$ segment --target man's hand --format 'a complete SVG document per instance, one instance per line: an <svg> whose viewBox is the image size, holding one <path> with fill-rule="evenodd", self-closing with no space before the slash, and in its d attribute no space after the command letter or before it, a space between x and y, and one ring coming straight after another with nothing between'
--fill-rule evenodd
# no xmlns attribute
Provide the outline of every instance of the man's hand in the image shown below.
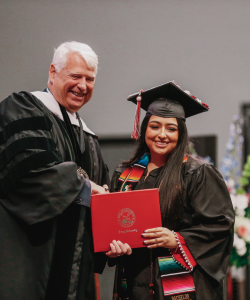
<svg viewBox="0 0 250 300"><path fill-rule="evenodd" d="M90 180L91 186L91 193L92 195L97 194L104 194L109 193L109 191L102 187L98 185L91 181Z"/></svg>
<svg viewBox="0 0 250 300"><path fill-rule="evenodd" d="M110 242L110 248L111 250L107 252L105 252L106 255L111 258L115 258L120 256L123 255L130 255L132 254L132 250L130 246L126 243L124 244L120 241L113 240L111 244Z"/></svg>

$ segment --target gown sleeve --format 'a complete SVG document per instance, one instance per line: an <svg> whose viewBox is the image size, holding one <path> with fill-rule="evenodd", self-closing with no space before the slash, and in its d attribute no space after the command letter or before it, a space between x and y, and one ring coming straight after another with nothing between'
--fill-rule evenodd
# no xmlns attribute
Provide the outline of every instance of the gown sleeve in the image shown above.
<svg viewBox="0 0 250 300"><path fill-rule="evenodd" d="M192 271L193 269L197 264L187 246L183 237L178 233L176 233L178 237L178 241L179 243L176 249L170 249L171 253L175 260L179 262L182 266L186 268L187 270Z"/></svg>
<svg viewBox="0 0 250 300"><path fill-rule="evenodd" d="M0 108L0 203L7 211L30 225L50 219L62 213L77 197L86 183L85 179L77 174L77 165L73 162L63 162L62 153L59 147L58 136L62 135L56 122L49 111L41 106L35 97L25 91L18 94L14 93L2 102Z"/></svg>
<svg viewBox="0 0 250 300"><path fill-rule="evenodd" d="M187 201L191 204L193 225L191 227L179 231L179 234L183 237L188 248L197 264L210 276L219 282L224 278L229 260L233 241L234 212L228 191L224 181L221 175L213 166L209 165L203 164L193 172L187 174L185 179L187 191Z"/></svg>
<svg viewBox="0 0 250 300"><path fill-rule="evenodd" d="M27 223L31 225L50 219L59 215L78 197L78 195L85 183L84 178L77 174L77 165L71 162L62 163L30 171L27 175L19 179L17 183L12 187L5 198L0 200L2 205L11 213Z"/></svg>

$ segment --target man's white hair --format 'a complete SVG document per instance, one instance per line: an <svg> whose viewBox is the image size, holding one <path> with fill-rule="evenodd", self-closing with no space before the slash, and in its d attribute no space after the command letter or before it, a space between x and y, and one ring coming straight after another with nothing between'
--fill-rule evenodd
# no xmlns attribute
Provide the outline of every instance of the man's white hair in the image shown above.
<svg viewBox="0 0 250 300"><path fill-rule="evenodd" d="M52 60L52 64L54 64L57 73L61 71L66 65L69 53L76 53L80 55L85 61L89 69L94 71L96 75L97 71L98 63L98 58L96 54L92 49L91 47L86 44L78 42L72 41L70 42L66 42L61 44L58 48L54 49L54 55Z"/></svg>

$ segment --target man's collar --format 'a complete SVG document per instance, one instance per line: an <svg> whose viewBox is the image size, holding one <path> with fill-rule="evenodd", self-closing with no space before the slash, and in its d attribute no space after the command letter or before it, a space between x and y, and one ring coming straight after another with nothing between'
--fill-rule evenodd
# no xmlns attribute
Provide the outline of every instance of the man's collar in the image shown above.
<svg viewBox="0 0 250 300"><path fill-rule="evenodd" d="M47 90L49 91L43 92L39 91L31 92L31 94L32 94L40 100L51 112L59 118L64 121L59 105L57 101L48 89ZM77 126L80 127L79 122L77 118L75 113L71 113L66 110L69 116L71 123L72 124ZM82 123L83 129L84 131L93 135L95 135L87 126L81 118L80 118Z"/></svg>

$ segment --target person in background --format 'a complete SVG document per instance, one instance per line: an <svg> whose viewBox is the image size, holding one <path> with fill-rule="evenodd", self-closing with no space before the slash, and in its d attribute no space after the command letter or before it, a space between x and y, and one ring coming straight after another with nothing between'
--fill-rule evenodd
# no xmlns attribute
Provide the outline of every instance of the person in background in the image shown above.
<svg viewBox="0 0 250 300"><path fill-rule="evenodd" d="M138 147L130 160L117 167L113 175L111 186L111 190L117 192L122 191L158 188L159 192L162 217L162 227L156 228L150 228L141 233L145 247L132 250L128 244L124 244L119 241L112 241L110 251L106 253L109 258L109 266L117 264L113 299L135 299L140 300L155 299L159 300L168 299L175 300L179 299L216 300L223 300L223 286L222 282L225 277L232 247L233 237L234 212L228 190L220 173L211 165L189 155L188 146L188 135L185 122L186 118L208 110L208 106L195 97L184 91L174 82L169 83L132 95L128 99L147 111L141 126ZM139 108L136 113L134 137L138 139Z"/></svg>
<svg viewBox="0 0 250 300"><path fill-rule="evenodd" d="M79 109L91 99L95 83L98 63L97 55L88 45L77 42L65 42L56 49L49 71L48 88L41 92L26 92L14 93L1 102L0 107L0 239L1 246L0 265L0 300L20 299L24 300L75 299L93 300L95 296L94 272L102 272L107 258L103 253L94 257L92 241L90 210L91 194L100 194L108 192L102 185L109 184L108 172L102 158L96 136L81 119L78 113Z"/></svg>

